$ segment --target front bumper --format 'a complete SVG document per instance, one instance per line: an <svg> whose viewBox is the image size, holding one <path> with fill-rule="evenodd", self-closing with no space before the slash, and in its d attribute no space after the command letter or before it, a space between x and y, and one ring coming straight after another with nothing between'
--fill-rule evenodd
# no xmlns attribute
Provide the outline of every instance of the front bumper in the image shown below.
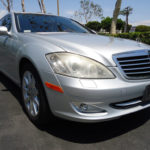
<svg viewBox="0 0 150 150"><path fill-rule="evenodd" d="M118 103L126 101L129 101L136 98L140 98L143 97L144 92L147 85L150 85L150 80L137 81L133 81L125 80L122 76L118 74L116 79L94 80L78 79L57 75L57 79L60 85L64 91L64 94L53 91L47 88L45 88L47 96L52 113L56 116L74 121L81 122L99 122L109 120L116 118L135 112L139 111L146 108L150 107L150 103L142 104L137 105L133 107L124 109L118 109L111 106L111 104ZM105 112L93 113L83 113L79 111L72 105L77 103L86 104L90 105L95 106L103 110L105 110ZM115 67L110 69L115 71L112 72L118 72ZM50 79L49 82L51 82Z"/></svg>

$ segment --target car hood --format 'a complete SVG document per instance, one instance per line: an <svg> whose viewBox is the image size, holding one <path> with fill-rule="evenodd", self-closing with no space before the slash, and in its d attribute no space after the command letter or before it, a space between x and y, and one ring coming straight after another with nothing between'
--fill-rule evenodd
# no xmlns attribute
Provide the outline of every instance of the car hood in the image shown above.
<svg viewBox="0 0 150 150"><path fill-rule="evenodd" d="M31 33L30 36L31 37L37 38L51 43L52 44L54 44L59 47L68 52L75 53L86 56L101 62L108 66L116 66L116 65L113 60L112 55L119 53L127 52L135 50L150 49L150 46L146 45L147 44L142 44L135 41L118 38L110 37L106 36L102 36L93 34L77 33L51 33L47 34L43 33Z"/></svg>

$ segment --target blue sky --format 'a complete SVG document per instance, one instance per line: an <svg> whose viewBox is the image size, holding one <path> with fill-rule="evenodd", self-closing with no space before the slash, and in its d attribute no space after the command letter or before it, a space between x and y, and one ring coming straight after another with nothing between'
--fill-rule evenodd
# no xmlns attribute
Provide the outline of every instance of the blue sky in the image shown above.
<svg viewBox="0 0 150 150"><path fill-rule="evenodd" d="M123 0L122 8L129 6L133 7L133 14L130 16L129 21L132 25L145 24L150 25L150 0ZM72 16L73 12L79 9L80 5L80 0L60 0L60 14L63 16L69 17ZM112 15L116 0L92 0L96 3L100 5L103 9L103 13L104 17L111 16L113 16ZM33 12L39 12L40 10L38 5L37 0L25 0L25 3L26 11ZM57 12L57 0L45 0L45 3L47 11L53 14L56 14ZM21 7L20 2L22 0L14 0L14 10L17 11L21 11ZM0 5L0 9L4 9L1 4ZM125 19L125 17L120 16L120 18Z"/></svg>

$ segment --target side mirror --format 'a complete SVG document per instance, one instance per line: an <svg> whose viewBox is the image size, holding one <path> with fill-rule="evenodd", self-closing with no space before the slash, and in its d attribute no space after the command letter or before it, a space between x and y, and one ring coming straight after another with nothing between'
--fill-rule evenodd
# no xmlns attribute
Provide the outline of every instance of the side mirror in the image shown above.
<svg viewBox="0 0 150 150"><path fill-rule="evenodd" d="M3 26L0 26L0 35L9 35L7 27Z"/></svg>

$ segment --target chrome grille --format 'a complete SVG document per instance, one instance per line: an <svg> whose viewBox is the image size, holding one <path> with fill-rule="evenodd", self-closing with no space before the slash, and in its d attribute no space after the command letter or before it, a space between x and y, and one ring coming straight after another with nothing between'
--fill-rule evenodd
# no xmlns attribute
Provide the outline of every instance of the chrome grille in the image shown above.
<svg viewBox="0 0 150 150"><path fill-rule="evenodd" d="M126 53L118 54L113 56L114 59L117 65L126 78L130 79L134 79L136 80L141 79L145 79L149 78L150 80L150 51L146 50L141 50L143 51L134 51Z"/></svg>

